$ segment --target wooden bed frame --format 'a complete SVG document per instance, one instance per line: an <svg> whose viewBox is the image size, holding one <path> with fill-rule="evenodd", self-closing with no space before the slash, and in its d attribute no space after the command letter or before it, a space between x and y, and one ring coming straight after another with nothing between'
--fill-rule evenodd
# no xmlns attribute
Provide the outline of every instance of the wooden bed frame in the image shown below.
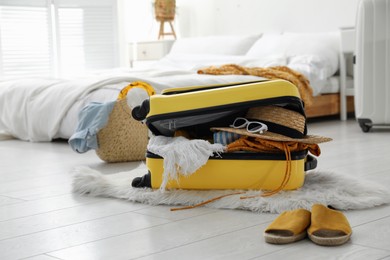
<svg viewBox="0 0 390 260"><path fill-rule="evenodd" d="M327 116L331 116L340 115L340 95L339 93L336 93L332 94L324 94L314 97L313 104L312 106L306 108L305 110L307 118L314 118ZM349 113L354 111L354 101L352 96L348 96L347 99L347 112Z"/></svg>

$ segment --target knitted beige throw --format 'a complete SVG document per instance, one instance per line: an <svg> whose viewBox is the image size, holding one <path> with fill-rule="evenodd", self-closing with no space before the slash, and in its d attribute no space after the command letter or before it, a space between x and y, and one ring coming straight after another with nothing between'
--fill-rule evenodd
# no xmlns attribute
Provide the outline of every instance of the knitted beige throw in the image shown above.
<svg viewBox="0 0 390 260"><path fill-rule="evenodd" d="M312 105L313 99L313 91L310 85L309 81L304 75L285 66L278 66L265 68L255 67L244 67L239 65L233 64L227 64L220 66L212 66L204 68L198 70L198 74L223 75L249 75L263 77L269 79L283 79L289 81L295 85L298 89L306 108Z"/></svg>

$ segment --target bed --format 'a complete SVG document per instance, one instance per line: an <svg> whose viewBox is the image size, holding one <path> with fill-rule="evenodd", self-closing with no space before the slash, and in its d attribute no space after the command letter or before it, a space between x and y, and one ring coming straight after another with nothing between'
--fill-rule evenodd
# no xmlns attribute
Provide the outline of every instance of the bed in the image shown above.
<svg viewBox="0 0 390 260"><path fill-rule="evenodd" d="M340 36L338 31L336 32L310 33L266 33L256 36L247 36L246 43L238 46L232 37L207 37L184 39L176 43L173 47L170 54L161 60L160 64L167 65L176 68L198 69L205 66L232 63L250 67L258 67L287 66L302 73L310 80L313 91L313 96L314 100L313 105L306 107L306 114L308 118L315 118L327 116L340 116L340 81L339 76ZM348 89L353 88L353 68L349 65L346 83ZM349 96L347 99L347 111L352 113L354 108L353 97ZM347 64L352 65L352 60ZM249 44L252 40L254 44ZM253 41L253 38L259 37Z"/></svg>
<svg viewBox="0 0 390 260"><path fill-rule="evenodd" d="M67 139L73 134L78 122L78 112L86 105L91 102L106 102L115 100L120 90L129 83L140 80L150 83L159 92L166 88L196 85L203 85L250 81L258 80L258 77L245 75L200 75L196 72L201 68L226 64L237 64L241 66L254 67L286 66L303 74L309 79L313 88L314 101L312 106L306 108L307 117L314 117L339 114L338 73L339 39L338 33L310 33L310 34L299 33L266 34L239 36L216 36L181 39L175 42L169 54L146 69L138 69L120 68L92 73L79 78L59 79L47 79L37 78L0 80L0 139L15 138L28 141L50 141L58 138ZM145 98L141 93L137 93L127 100L130 106L135 106Z"/></svg>

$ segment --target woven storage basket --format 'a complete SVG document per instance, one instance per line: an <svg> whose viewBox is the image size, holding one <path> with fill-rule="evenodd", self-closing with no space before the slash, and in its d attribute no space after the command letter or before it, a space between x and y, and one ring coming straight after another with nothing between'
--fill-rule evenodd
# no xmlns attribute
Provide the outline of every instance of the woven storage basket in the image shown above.
<svg viewBox="0 0 390 260"><path fill-rule="evenodd" d="M176 1L174 0L156 0L155 3L155 10L156 20L159 21L173 21L175 16Z"/></svg>
<svg viewBox="0 0 390 260"><path fill-rule="evenodd" d="M127 104L126 97L116 102L110 115L106 126L99 131L97 135L98 149L96 149L96 153L101 160L108 162L123 162L144 160L148 141L148 131L147 126L132 118L130 108Z"/></svg>

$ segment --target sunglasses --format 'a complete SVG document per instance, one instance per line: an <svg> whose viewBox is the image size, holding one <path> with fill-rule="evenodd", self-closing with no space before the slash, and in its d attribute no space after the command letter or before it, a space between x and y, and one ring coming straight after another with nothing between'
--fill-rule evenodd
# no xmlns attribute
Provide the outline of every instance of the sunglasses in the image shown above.
<svg viewBox="0 0 390 260"><path fill-rule="evenodd" d="M234 121L233 124L230 125L230 127L238 129L247 127L246 128L246 130L251 133L258 133L262 134L264 132L268 130L268 128L266 124L256 121L250 121L245 118L241 117L237 117Z"/></svg>

